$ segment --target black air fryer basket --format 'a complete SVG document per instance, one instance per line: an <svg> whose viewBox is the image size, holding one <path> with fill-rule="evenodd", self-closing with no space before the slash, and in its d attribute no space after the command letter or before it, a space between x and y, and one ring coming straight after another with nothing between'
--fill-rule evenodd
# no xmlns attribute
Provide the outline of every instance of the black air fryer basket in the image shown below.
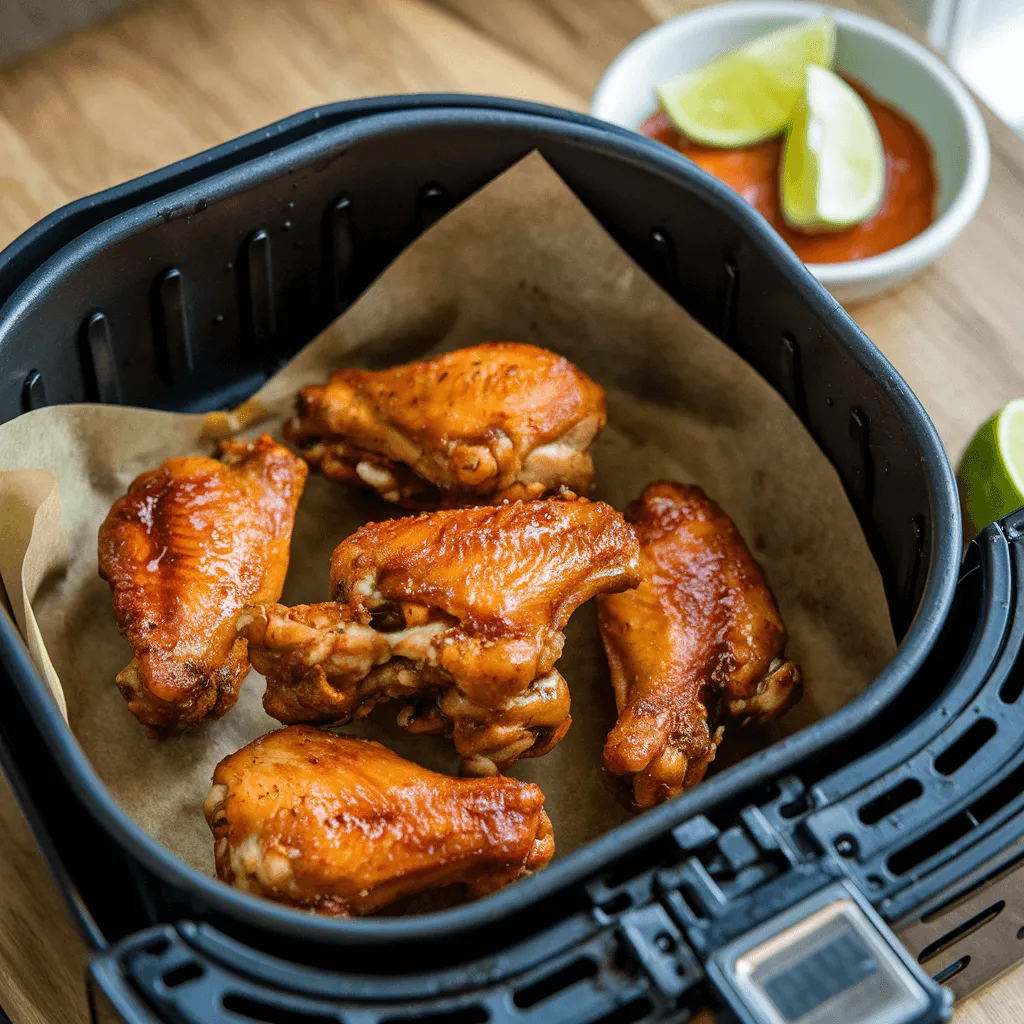
<svg viewBox="0 0 1024 1024"><path fill-rule="evenodd" d="M1024 619L1016 600L1024 513L987 528L962 557L954 479L937 435L918 402L890 365L760 218L735 195L668 149L595 120L548 108L485 98L428 96L379 99L320 108L57 212L0 255L0 420L48 404L90 400L196 411L235 405L332 319L427 225L531 150L538 149L621 245L689 311L752 364L785 397L839 472L882 573L900 650L868 690L838 713L723 772L501 893L459 908L415 917L339 921L302 914L226 887L177 860L119 811L62 721L9 618L0 615L0 756L25 812L94 953L87 982L96 1021L484 1024L683 1021L704 1004L746 1022L916 1024L947 1019L950 999L980 987L1024 955L1020 865L1024 856L1024 669L1018 663Z"/></svg>

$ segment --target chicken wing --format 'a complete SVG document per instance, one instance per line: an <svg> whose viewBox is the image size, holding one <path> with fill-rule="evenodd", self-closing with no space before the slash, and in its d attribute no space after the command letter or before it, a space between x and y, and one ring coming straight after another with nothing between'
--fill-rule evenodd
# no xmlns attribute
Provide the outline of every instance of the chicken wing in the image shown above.
<svg viewBox="0 0 1024 1024"><path fill-rule="evenodd" d="M489 893L546 866L554 853L554 837L539 787L508 778L460 779L434 773L402 758L376 742L335 735L307 726L292 726L261 737L219 763L203 809L214 836L217 876L242 890L302 908L337 915L367 914L411 894L462 883L474 897Z"/></svg>
<svg viewBox="0 0 1024 1024"><path fill-rule="evenodd" d="M418 509L448 508L569 492L588 493L593 478L593 463L587 449L606 422L604 390L564 358L532 345L496 341L450 352L436 358L379 371L336 370L325 385L304 387L297 398L298 416L285 426L286 439L298 446L305 458L331 479L369 487L387 501Z"/></svg>
<svg viewBox="0 0 1024 1024"><path fill-rule="evenodd" d="M580 498L568 502L555 499L445 511L366 525L338 546L332 556L331 581L335 602L291 608L268 604L247 609L239 619L240 634L248 639L253 665L268 678L264 709L280 721L344 722L368 713L376 702L391 698L410 699L397 720L409 731L450 731L468 774L490 774L524 756L538 756L553 748L569 727L569 694L563 677L553 668L565 642L562 630L576 607L599 593L635 586L639 579L639 550L634 530L609 505Z"/></svg>
<svg viewBox="0 0 1024 1024"><path fill-rule="evenodd" d="M99 531L99 572L112 588L115 615L136 656L117 676L117 683L132 713L154 736L162 737L224 714L233 706L249 666L245 641L236 636L236 620L242 608L252 602L279 598L287 569L294 514L308 472L305 463L265 434L255 442L227 441L220 444L220 458L177 457L135 479L125 496L115 502Z"/></svg>
<svg viewBox="0 0 1024 1024"><path fill-rule="evenodd" d="M671 798L702 779L723 735L725 717L759 725L780 715L799 699L801 692L799 667L784 658L787 635L768 585L731 520L699 487L660 481L649 486L626 513L640 536L643 583L633 591L599 598L598 621L609 664L619 717L605 744L604 763L607 775L631 780L633 803L642 809Z"/></svg>

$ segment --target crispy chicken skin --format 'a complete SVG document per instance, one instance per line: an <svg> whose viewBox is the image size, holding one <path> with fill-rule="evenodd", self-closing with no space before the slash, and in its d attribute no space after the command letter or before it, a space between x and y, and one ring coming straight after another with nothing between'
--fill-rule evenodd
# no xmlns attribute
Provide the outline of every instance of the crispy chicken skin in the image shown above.
<svg viewBox="0 0 1024 1024"><path fill-rule="evenodd" d="M268 678L264 709L281 721L343 722L369 713L375 703L390 698L408 698L398 723L411 731L449 731L468 774L490 774L524 756L540 756L559 742L569 725L569 695L564 679L553 669L564 644L563 628L576 607L597 594L635 586L639 580L639 548L634 531L611 506L582 499L567 501L552 499L445 511L366 525L335 548L330 575L335 602L291 608L267 604L248 609L239 617L239 633L248 639L253 665Z"/></svg>
<svg viewBox="0 0 1024 1024"><path fill-rule="evenodd" d="M154 737L164 737L223 714L233 706L249 666L245 640L237 638L236 621L241 608L254 601L275 601L281 593L288 564L294 514L308 472L305 463L265 434L255 442L225 441L219 447L220 458L177 457L135 479L125 496L115 502L99 531L99 572L112 588L115 617L136 655L116 680L132 712Z"/></svg>
<svg viewBox="0 0 1024 1024"><path fill-rule="evenodd" d="M626 512L640 539L643 583L631 592L599 597L598 622L608 659L619 717L607 740L603 755L606 774L630 785L635 806L645 808L673 797L702 780L723 735L722 718L731 717L742 723L762 724L782 714L800 698L801 690L799 667L784 658L787 634L764 576L729 517L697 487L664 481L651 484Z"/></svg>
<svg viewBox="0 0 1024 1024"><path fill-rule="evenodd" d="M534 498L565 492L588 493L593 478L593 464L587 448L606 423L604 391L565 358L533 345L493 341L447 353L436 358L379 371L351 369L334 371L325 385L306 386L298 393L297 416L285 425L285 438L298 447L306 459L331 479L371 488L386 500L413 509L435 509Z"/></svg>
<svg viewBox="0 0 1024 1024"><path fill-rule="evenodd" d="M292 726L261 737L218 763L203 810L214 836L217 876L237 888L297 907L335 915L364 915L411 894L461 883L475 896L487 894L546 866L554 853L554 837L539 787L508 778L460 779L434 773L402 758L376 742L334 735L309 726Z"/></svg>

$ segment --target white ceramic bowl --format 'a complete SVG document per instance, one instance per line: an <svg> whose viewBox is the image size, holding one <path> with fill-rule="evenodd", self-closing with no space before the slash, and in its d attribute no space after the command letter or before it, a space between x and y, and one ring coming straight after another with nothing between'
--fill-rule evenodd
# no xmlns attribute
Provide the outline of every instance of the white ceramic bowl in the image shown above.
<svg viewBox="0 0 1024 1024"><path fill-rule="evenodd" d="M933 152L938 188L936 219L924 232L902 245L877 256L835 264L808 264L808 268L840 302L848 303L888 290L921 270L949 246L972 219L984 195L989 178L990 148L984 121L971 96L952 71L930 51L897 30L872 19L845 10L802 0L740 0L709 7L675 18L645 33L622 51L603 76L592 99L591 114L634 131L657 107L655 86L763 34L799 21L829 14L837 24L836 67L863 82L876 95L909 116L926 136Z"/></svg>

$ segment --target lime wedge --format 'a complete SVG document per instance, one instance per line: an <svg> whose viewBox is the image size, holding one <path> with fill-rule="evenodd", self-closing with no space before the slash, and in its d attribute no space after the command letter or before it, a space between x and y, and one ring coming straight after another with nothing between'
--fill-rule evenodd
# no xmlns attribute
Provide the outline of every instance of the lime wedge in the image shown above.
<svg viewBox="0 0 1024 1024"><path fill-rule="evenodd" d="M878 129L868 107L854 89L826 68L810 66L806 70L806 81L803 100L788 131L783 155L781 189L782 213L790 227L809 232L833 230L856 224L876 213L884 198L886 178L885 155Z"/></svg>
<svg viewBox="0 0 1024 1024"><path fill-rule="evenodd" d="M768 34L660 86L656 91L663 109L676 126L691 139L708 145L726 148L750 145L784 132L803 94L807 66L814 64L832 66L835 48L835 25L831 19L821 18Z"/></svg>
<svg viewBox="0 0 1024 1024"><path fill-rule="evenodd" d="M1017 399L1007 405L978 431L964 453L958 473L962 506L969 530L975 532L1024 505L1024 399Z"/></svg>

